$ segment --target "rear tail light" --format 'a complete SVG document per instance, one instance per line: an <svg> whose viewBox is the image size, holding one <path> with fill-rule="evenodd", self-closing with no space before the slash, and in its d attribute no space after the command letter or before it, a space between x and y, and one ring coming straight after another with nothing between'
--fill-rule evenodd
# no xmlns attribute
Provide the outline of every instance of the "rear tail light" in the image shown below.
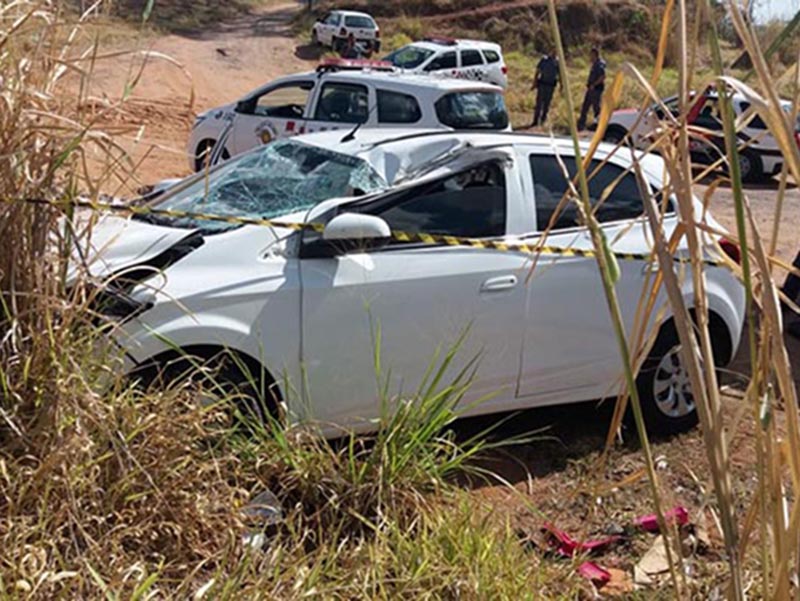
<svg viewBox="0 0 800 601"><path fill-rule="evenodd" d="M800 148L800 131L795 131L795 140L798 147L799 150Z"/></svg>
<svg viewBox="0 0 800 601"><path fill-rule="evenodd" d="M507 75L508 71L508 67L506 65L502 65L501 70L501 71L503 75Z"/></svg>
<svg viewBox="0 0 800 601"><path fill-rule="evenodd" d="M739 246L735 243L725 238L722 238L718 241L721 248L729 258L735 262L735 263L740 264L741 260L741 252Z"/></svg>
<svg viewBox="0 0 800 601"><path fill-rule="evenodd" d="M375 31L375 36L376 38L380 38L380 29L376 28Z"/></svg>

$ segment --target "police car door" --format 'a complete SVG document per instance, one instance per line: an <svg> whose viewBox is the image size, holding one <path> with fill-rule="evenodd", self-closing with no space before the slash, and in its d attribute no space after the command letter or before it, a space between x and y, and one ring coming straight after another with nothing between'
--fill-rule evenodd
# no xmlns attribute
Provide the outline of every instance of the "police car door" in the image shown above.
<svg viewBox="0 0 800 601"><path fill-rule="evenodd" d="M488 81L488 72L482 55L480 51L476 49L463 49L459 51L459 66L457 70L457 77L477 81Z"/></svg>
<svg viewBox="0 0 800 601"><path fill-rule="evenodd" d="M313 78L301 78L279 83L260 90L237 106L230 146L233 154L237 154L274 139L298 134L303 130L305 123L305 111L309 95L315 84Z"/></svg>
<svg viewBox="0 0 800 601"><path fill-rule="evenodd" d="M375 105L376 101L374 88L366 84L342 81L323 81L317 94L311 117L306 121L305 132L311 132L337 130L349 131L358 124L372 125L376 124Z"/></svg>

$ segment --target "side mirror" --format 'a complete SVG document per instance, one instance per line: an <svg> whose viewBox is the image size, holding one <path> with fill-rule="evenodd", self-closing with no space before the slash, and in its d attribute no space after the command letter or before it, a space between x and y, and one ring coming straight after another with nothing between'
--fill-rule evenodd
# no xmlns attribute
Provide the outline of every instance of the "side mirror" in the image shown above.
<svg viewBox="0 0 800 601"><path fill-rule="evenodd" d="M376 216L353 213L343 213L333 218L324 228L322 238L327 242L355 242L368 243L387 242L391 234L389 226L384 220Z"/></svg>

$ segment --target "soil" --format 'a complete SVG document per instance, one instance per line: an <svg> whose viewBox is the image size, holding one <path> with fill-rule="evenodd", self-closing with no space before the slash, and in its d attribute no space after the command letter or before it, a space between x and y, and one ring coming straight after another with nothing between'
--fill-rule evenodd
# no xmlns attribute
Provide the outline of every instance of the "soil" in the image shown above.
<svg viewBox="0 0 800 601"><path fill-rule="evenodd" d="M195 113L227 102L278 76L313 68L317 58L297 42L290 30L290 19L303 5L278 2L203 31L149 37L145 49L172 57L172 61L150 58L126 108L108 120L142 129L138 140L131 135L123 142L136 162L141 162L136 177L113 191L124 195L142 184L188 174L189 168L183 148ZM626 432L626 444L617 445L601 462L611 402L598 410L595 403L585 405L529 411L515 415L499 430L503 437L544 427L539 440L490 457L488 467L500 474L508 484L482 483L474 485L476 498L487 502L501 515L510 516L521 531L534 534L544 519L557 523L579 538L599 534L612 523L627 523L636 514L652 511L646 478L642 477L642 455L631 432ZM706 456L699 431L656 442L654 452L661 458L659 474L671 503L687 505L694 523L706 523L713 530L707 507L709 486ZM131 72L131 56L101 62L97 69L91 93L99 103L120 99ZM800 190L794 186L786 193L777 244L777 257L790 263L798 249L797 235L800 230ZM732 432L733 463L737 466L735 488L743 507L751 502L753 457L749 427ZM748 188L748 198L758 230L769 240L776 207L778 180ZM639 536L604 559L606 567L631 568L649 541ZM716 190L711 202L711 212L729 231L736 231L731 191L725 187ZM739 383L725 393L725 409L733 415L742 405ZM786 341L795 360L795 374L800 374L800 341ZM467 431L487 427L487 419L465 421L461 427ZM744 350L732 369L746 372ZM694 570L707 570L716 560L693 563ZM698 185L698 197L703 195L707 187Z"/></svg>

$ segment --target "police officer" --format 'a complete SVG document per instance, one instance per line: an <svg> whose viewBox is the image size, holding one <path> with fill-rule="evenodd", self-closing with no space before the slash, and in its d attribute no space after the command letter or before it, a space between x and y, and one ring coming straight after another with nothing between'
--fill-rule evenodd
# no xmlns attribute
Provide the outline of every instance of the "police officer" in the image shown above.
<svg viewBox="0 0 800 601"><path fill-rule="evenodd" d="M542 124L546 121L550 105L556 84L559 83L559 65L558 58L550 54L544 54L538 64L535 73L533 87L536 91L536 96L532 127Z"/></svg>
<svg viewBox="0 0 800 601"><path fill-rule="evenodd" d="M595 120L599 117L601 105L601 100L604 89L606 70L606 63L600 56L598 48L592 48L590 54L591 66L587 82L586 90L578 124L578 130L584 130L586 126L586 121L589 109L593 110Z"/></svg>

